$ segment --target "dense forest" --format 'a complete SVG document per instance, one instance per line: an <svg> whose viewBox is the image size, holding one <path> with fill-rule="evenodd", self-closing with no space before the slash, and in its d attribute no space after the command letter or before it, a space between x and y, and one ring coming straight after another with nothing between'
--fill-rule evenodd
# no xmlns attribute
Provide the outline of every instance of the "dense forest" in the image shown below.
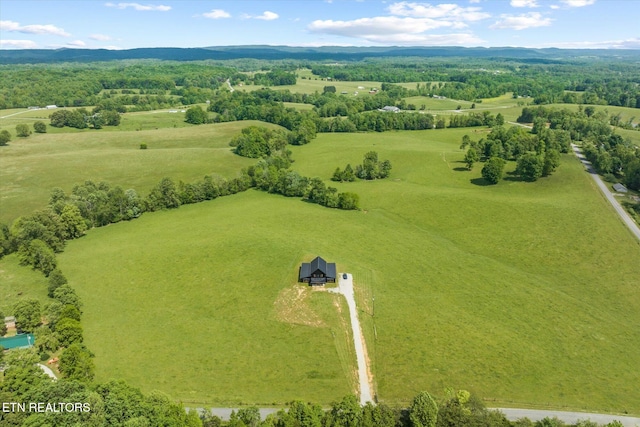
<svg viewBox="0 0 640 427"><path fill-rule="evenodd" d="M227 52L243 52L245 60L220 60L176 61L181 55L174 55L170 62L160 55L161 49L146 51L147 56L123 56L122 52L102 56L103 62L87 62L79 57L67 59L83 62L57 62L45 65L37 62L51 62L44 59L35 59L41 54L50 58L66 52L14 51L0 52L0 109L55 104L59 106L94 106L105 100L123 97L118 103L138 109L150 109L204 102L228 79L234 84L240 83L267 86L292 85L296 82L295 69L310 68L316 77L336 81L377 81L387 83L420 82L411 95L436 95L454 99L473 101L512 93L514 97L530 97L538 104L556 103L595 104L640 108L640 71L637 66L638 51L622 51L616 57L607 51L589 51L589 55L577 56L582 51L556 51L517 49L508 50L488 49L473 56L474 50L436 49L435 55L427 56L428 50L417 50L412 57L398 55L402 50L382 56L374 49L352 52L348 59L341 56L340 51L312 50L295 59L294 50L273 49L281 54L277 61L266 61L254 50L220 50ZM336 53L333 60L317 61L314 54ZM466 56L455 57L455 51ZM163 60L139 58L159 58Z"/></svg>

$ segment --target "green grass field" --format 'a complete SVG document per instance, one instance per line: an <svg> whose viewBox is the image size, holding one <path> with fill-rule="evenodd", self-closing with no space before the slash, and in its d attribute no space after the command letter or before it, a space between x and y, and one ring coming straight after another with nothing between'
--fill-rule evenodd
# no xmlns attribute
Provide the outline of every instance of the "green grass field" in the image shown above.
<svg viewBox="0 0 640 427"><path fill-rule="evenodd" d="M103 181L126 188L133 188L143 196L161 179L167 176L179 181L192 182L212 173L234 178L241 168L249 166L255 161L234 155L228 145L230 139L243 128L259 122L244 121L220 124L146 130L116 132L88 130L65 133L34 134L26 138L14 139L7 147L1 147L0 166L0 222L9 223L17 217L45 207L53 187L60 187L69 192L75 184L82 183L86 180ZM148 144L148 149L142 151L139 147L143 142ZM152 117L153 114L137 113L139 117Z"/></svg>
<svg viewBox="0 0 640 427"><path fill-rule="evenodd" d="M276 90L288 90L294 93L307 93L311 94L316 92L322 93L325 86L335 86L337 93L346 92L348 96L354 96L355 92L358 92L357 96L369 96L369 90L373 88L380 89L381 83L369 81L339 81L323 80L319 77L313 77L310 79L298 79L296 85L273 86L271 89ZM245 85L243 86L234 86L234 89L249 91L258 90L264 87L263 85Z"/></svg>
<svg viewBox="0 0 640 427"><path fill-rule="evenodd" d="M466 172L458 145L466 129L373 134L321 135L308 146L292 147L295 170L328 179L336 167L360 162L365 152L374 150L394 164L390 180L339 184L340 191L354 191L361 196L362 212L343 212L254 190L169 212L146 214L140 219L91 231L86 237L70 243L59 259L61 267L85 303L84 327L87 345L95 352L99 380L121 377L146 390L162 389L181 401L222 405L242 403L276 404L298 398L327 403L353 388L353 358L334 299L325 293L298 294L294 283L299 263L318 254L338 264L338 270L353 272L380 401L405 403L422 389L440 396L447 387L468 389L489 400L490 405L552 407L639 414L640 340L640 295L636 289L640 271L640 244L630 235L574 157L566 155L557 173L536 183L519 182L510 175L496 186L484 186L479 168Z"/></svg>
<svg viewBox="0 0 640 427"><path fill-rule="evenodd" d="M20 266L16 255L13 254L0 259L0 310L6 315L12 312L13 305L20 299L31 298L39 300L43 307L49 300L47 294L47 279L39 272L23 266Z"/></svg>

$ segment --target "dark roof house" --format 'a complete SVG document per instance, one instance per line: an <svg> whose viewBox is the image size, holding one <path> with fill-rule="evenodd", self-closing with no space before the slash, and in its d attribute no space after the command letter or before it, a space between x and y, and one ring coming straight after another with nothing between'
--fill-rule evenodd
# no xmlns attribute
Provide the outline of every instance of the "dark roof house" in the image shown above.
<svg viewBox="0 0 640 427"><path fill-rule="evenodd" d="M328 282L335 283L336 279L336 267L335 263L328 263L320 257L317 257L309 263L302 263L299 272L299 282L306 283L310 285L323 285Z"/></svg>

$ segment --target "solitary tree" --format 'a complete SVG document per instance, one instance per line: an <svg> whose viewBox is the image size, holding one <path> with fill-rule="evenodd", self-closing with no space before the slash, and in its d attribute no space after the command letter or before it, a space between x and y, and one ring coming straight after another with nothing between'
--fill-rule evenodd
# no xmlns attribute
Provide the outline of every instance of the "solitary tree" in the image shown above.
<svg viewBox="0 0 640 427"><path fill-rule="evenodd" d="M497 157L491 157L485 164L481 172L483 178L487 181L492 184L497 184L503 176L503 172L506 161L501 158Z"/></svg>
<svg viewBox="0 0 640 427"><path fill-rule="evenodd" d="M472 170L473 166L475 162L479 161L479 157L477 151L472 147L470 147L466 153L465 155L464 162L466 163L467 167L468 170Z"/></svg>
<svg viewBox="0 0 640 427"><path fill-rule="evenodd" d="M31 134L31 130L27 124L22 123L17 125L16 126L16 133L18 137L27 137Z"/></svg>
<svg viewBox="0 0 640 427"><path fill-rule="evenodd" d="M47 129L46 125L44 122L40 121L36 121L33 125L34 129L36 133L46 133Z"/></svg>
<svg viewBox="0 0 640 427"><path fill-rule="evenodd" d="M193 124L202 124L207 122L208 118L207 112L203 110L200 106L195 106L187 109L185 116L185 122Z"/></svg>
<svg viewBox="0 0 640 427"><path fill-rule="evenodd" d="M469 135L465 134L462 139L462 142L460 146L460 149L464 150L465 149L470 145L471 141Z"/></svg>
<svg viewBox="0 0 640 427"><path fill-rule="evenodd" d="M11 135L7 130L3 130L1 131L0 132L0 146L5 146L11 139Z"/></svg>

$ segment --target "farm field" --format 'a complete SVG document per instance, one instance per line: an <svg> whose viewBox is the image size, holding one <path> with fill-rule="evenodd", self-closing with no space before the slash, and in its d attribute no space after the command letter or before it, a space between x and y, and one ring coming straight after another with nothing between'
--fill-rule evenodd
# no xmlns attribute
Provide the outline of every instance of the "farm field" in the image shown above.
<svg viewBox="0 0 640 427"><path fill-rule="evenodd" d="M58 262L84 302L85 341L96 355L98 381L121 377L146 391L157 389L170 393L176 400L222 405L244 403L271 404L298 398L325 404L353 389L347 337L337 335L342 317L329 295L294 286L298 264L316 255L337 263L339 271L352 271L380 402L405 403L422 389L440 395L448 387L467 389L487 399L491 406L548 406L596 411L640 413L638 384L640 301L636 278L640 276L640 246L620 222L575 158L566 154L556 174L532 184L509 177L495 186L484 186L479 167L466 172L458 146L464 133L478 140L484 130L459 129L373 134L320 135L310 145L292 148L296 171L328 180L336 167L359 163L366 151L374 150L394 165L390 180L335 184L341 190L360 194L362 212L339 211L255 190L176 210L143 215L141 219L90 231L86 237L70 243ZM292 319L284 301L298 301L293 293L305 294Z"/></svg>
<svg viewBox="0 0 640 427"><path fill-rule="evenodd" d="M259 122L246 121L214 125L192 126L182 129L171 128L123 132L108 132L90 130L68 133L34 134L24 139L15 139L2 149L0 160L0 222L9 223L17 217L46 207L52 188L59 187L69 193L73 185L82 183L86 180L105 181L114 186L119 185L126 189L131 187L143 196L163 177L190 182L200 179L205 175L214 173L229 178L234 177L242 169L255 161L234 155L228 145L230 139L245 127ZM139 147L142 142L147 143L148 149L142 151Z"/></svg>
<svg viewBox="0 0 640 427"><path fill-rule="evenodd" d="M345 90L349 96L353 96L355 92L358 92L357 96L370 96L368 92L373 88L380 89L381 83L370 81L339 81L323 80L319 77L314 77L311 79L304 79L298 78L296 85L273 86L271 89L276 90L288 90L294 93L312 93L317 92L322 93L325 86L335 86L338 95ZM265 85L245 85L241 87L234 86L234 89L239 90L252 91L262 89ZM358 88L362 87L365 89Z"/></svg>

